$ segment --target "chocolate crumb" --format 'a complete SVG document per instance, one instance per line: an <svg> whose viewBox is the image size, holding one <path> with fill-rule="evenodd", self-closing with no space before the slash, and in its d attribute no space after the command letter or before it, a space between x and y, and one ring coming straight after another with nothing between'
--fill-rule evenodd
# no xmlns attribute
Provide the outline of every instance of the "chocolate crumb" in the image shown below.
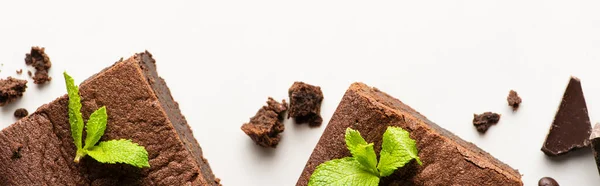
<svg viewBox="0 0 600 186"><path fill-rule="evenodd" d="M18 118L19 118L19 119L27 116L28 115L28 111L24 108L20 108L16 110L15 109L14 116Z"/></svg>
<svg viewBox="0 0 600 186"><path fill-rule="evenodd" d="M513 107L513 111L516 111L519 107L519 106L522 101L522 100L518 95L516 91L512 90L511 89L507 98L508 105L512 107Z"/></svg>
<svg viewBox="0 0 600 186"><path fill-rule="evenodd" d="M23 69L20 69L15 72L20 75L23 73Z"/></svg>
<svg viewBox="0 0 600 186"><path fill-rule="evenodd" d="M275 148L279 142L281 138L280 133L284 131L283 118L284 112L288 109L287 104L283 99L281 104L279 103L269 96L267 103L267 105L262 107L250 120L250 122L243 124L241 128L257 145L264 147L268 147Z"/></svg>
<svg viewBox="0 0 600 186"><path fill-rule="evenodd" d="M320 115L320 111L321 105L323 98L323 94L319 86L315 86L307 84L303 82L294 82L294 84L289 88L288 93L290 101L290 108L288 118L294 118L296 123L307 123L311 126L318 126L322 124L323 120Z"/></svg>
<svg viewBox="0 0 600 186"><path fill-rule="evenodd" d="M540 179L538 183L539 186L559 186L559 183L558 185L557 181L550 177L544 177Z"/></svg>
<svg viewBox="0 0 600 186"><path fill-rule="evenodd" d="M44 84L52 79L48 74L48 72L52 65L50 59L46 53L45 52L45 48L41 47L32 47L30 53L26 54L25 60L25 64L33 66L36 70L33 77L35 85L36 84ZM28 73L30 77L31 76L31 72L29 71Z"/></svg>
<svg viewBox="0 0 600 186"><path fill-rule="evenodd" d="M29 77L32 77L32 73L29 69L27 73Z"/></svg>
<svg viewBox="0 0 600 186"><path fill-rule="evenodd" d="M26 90L27 86L27 80L22 80L11 77L6 78L8 79L0 79L0 106L3 106L10 103L14 101L18 98L23 96L23 94Z"/></svg>
<svg viewBox="0 0 600 186"><path fill-rule="evenodd" d="M22 157L21 152L21 151L23 147L23 145L19 143L15 142L14 142L12 143L11 144L11 150L13 154L12 154L11 158L13 159L17 159Z"/></svg>
<svg viewBox="0 0 600 186"><path fill-rule="evenodd" d="M479 114L474 114L473 124L476 128L478 132L483 133L484 133L488 130L491 125L494 125L498 123L500 119L501 115L496 113L488 112L484 112L484 113L477 115Z"/></svg>

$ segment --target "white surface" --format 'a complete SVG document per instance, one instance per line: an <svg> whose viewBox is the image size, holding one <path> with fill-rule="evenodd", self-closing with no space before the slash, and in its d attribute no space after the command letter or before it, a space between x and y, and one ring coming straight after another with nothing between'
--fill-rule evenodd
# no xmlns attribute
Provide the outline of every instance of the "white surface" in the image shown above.
<svg viewBox="0 0 600 186"><path fill-rule="evenodd" d="M294 185L310 154L347 87L354 81L360 81L379 88L405 102L441 126L474 143L521 172L526 185L536 185L539 177L553 176L563 185L600 185L600 178L590 151L586 149L559 161L552 161L539 151L570 75L581 77L592 123L600 118L600 75L597 64L600 58L600 1L550 1L546 0L526 1L447 1L394 1L390 2L340 1L308 1L288 2L274 1L173 1L158 3L144 1L58 2L40 1L27 6L25 1L0 2L0 49L1 77L14 76L16 69L24 67L23 57L32 45L45 46L53 62L52 83L43 87L31 84L23 99L0 109L0 127L6 127L16 120L11 116L15 108L24 107L31 111L65 93L61 72L65 69L80 82L119 59L147 49L157 58L160 75L165 78L204 151L214 172L225 185ZM256 146L239 128L271 95L277 99L287 98L287 89L296 79L321 86L325 95L322 111L325 123L322 127L314 129L287 121L283 139L276 150L265 150ZM479 135L471 124L472 114L495 110L503 115L500 123L490 129L486 135ZM525 101L517 113L512 113L506 102L509 89L516 89Z"/></svg>

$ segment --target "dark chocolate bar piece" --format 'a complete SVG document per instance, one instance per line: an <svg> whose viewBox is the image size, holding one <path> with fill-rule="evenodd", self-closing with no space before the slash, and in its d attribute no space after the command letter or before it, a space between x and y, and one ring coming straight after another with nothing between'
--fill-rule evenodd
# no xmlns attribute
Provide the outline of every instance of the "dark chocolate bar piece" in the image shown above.
<svg viewBox="0 0 600 186"><path fill-rule="evenodd" d="M301 186L306 186L313 172L318 165L329 160L351 156L344 141L345 130L349 127L359 131L368 142L374 142L374 146L377 153L381 150L382 136L388 126L397 126L409 131L411 138L415 139L419 153L417 153L424 165L419 165L413 162L402 168L398 169L395 173L381 181L380 185L505 185L509 186L516 185L522 185L521 176L518 171L503 163L471 143L467 142L450 132L430 121L419 113L400 101L376 89L361 83L354 83L349 88L342 99L307 163L296 185Z"/></svg>
<svg viewBox="0 0 600 186"><path fill-rule="evenodd" d="M158 76L154 60L149 52L136 54L136 55L124 61L120 61L83 82L80 87L83 107L81 112L85 118L101 106L106 106L109 118L105 133L101 140L120 139L129 139L145 147L149 154L150 168L141 169L123 164L102 164L89 157L84 158L79 164L73 162L76 149L70 131L68 119L68 96L63 96L48 104L42 106L33 113L14 124L0 131L0 185L168 185L219 185L218 180L214 176L206 159L203 158L201 149L184 117L180 112L178 103L174 101L163 79Z"/></svg>
<svg viewBox="0 0 600 186"><path fill-rule="evenodd" d="M563 97L548 134L541 150L548 156L557 156L568 153L573 150L589 146L589 139L591 131L591 125L583 92L580 80L572 76L571 78L563 96Z"/></svg>

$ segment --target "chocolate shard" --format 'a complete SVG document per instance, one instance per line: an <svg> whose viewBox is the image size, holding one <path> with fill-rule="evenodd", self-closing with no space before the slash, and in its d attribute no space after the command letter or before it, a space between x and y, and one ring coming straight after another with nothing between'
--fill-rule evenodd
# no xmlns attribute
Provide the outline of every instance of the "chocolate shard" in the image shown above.
<svg viewBox="0 0 600 186"><path fill-rule="evenodd" d="M596 123L593 129L592 130L590 137L591 145L592 149L599 173L600 173L600 123Z"/></svg>
<svg viewBox="0 0 600 186"><path fill-rule="evenodd" d="M154 60L149 52L144 52L119 62L84 81L79 87L83 107L81 111L84 117L89 117L92 112L102 106L106 106L109 115L108 122L102 141L116 139L129 139L145 147L149 156L150 167L142 169L123 164L102 164L89 157L85 157L78 163L73 162L76 149L70 130L68 111L68 96L62 96L53 101L38 108L35 112L0 131L0 186L23 185L219 185L218 181L213 174L207 161L203 158L202 151L178 105L174 100L164 80L158 76Z"/></svg>
<svg viewBox="0 0 600 186"><path fill-rule="evenodd" d="M417 142L418 154L423 164L419 165L414 161L399 169L393 174L381 180L380 185L498 185L506 186L522 185L521 176L518 171L503 163L473 144L463 140L457 136L435 124L407 105L385 93L361 83L353 83L346 92L309 159L296 185L301 186L306 186L312 174L317 166L329 160L352 156L345 145L344 137L346 128L350 127L361 132L366 141L373 142L377 154L381 150L382 136L388 126L397 126L409 131L410 135Z"/></svg>
<svg viewBox="0 0 600 186"><path fill-rule="evenodd" d="M580 80L572 76L563 96L562 100L541 150L548 156L557 156L562 155L574 150L588 146L590 142L589 139L591 131L591 125L583 92Z"/></svg>

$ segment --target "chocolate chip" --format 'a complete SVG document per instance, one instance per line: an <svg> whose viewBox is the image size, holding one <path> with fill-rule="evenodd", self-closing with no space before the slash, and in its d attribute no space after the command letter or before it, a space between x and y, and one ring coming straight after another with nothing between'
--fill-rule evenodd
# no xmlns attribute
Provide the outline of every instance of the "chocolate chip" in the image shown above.
<svg viewBox="0 0 600 186"><path fill-rule="evenodd" d="M538 183L539 186L559 186L559 185L556 180L552 179L554 178L546 177L544 177L540 179Z"/></svg>

